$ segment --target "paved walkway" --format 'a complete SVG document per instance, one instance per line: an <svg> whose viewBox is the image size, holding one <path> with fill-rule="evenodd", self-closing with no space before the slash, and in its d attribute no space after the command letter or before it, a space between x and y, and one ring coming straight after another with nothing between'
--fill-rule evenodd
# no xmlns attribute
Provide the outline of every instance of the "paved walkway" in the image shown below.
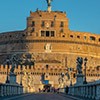
<svg viewBox="0 0 100 100"><path fill-rule="evenodd" d="M60 93L60 95L65 96L71 98L75 100L95 100L93 99L85 98L77 96L66 95L65 93Z"/></svg>
<svg viewBox="0 0 100 100"><path fill-rule="evenodd" d="M27 94L12 96L0 98L0 100L88 100L90 99L78 98L80 97L75 97L68 95L60 93L59 94L57 93L35 93L31 94Z"/></svg>

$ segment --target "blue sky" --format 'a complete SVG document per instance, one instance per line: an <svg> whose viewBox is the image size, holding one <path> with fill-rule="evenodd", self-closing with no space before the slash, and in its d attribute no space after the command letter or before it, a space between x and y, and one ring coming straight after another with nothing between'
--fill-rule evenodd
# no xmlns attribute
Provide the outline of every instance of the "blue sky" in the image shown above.
<svg viewBox="0 0 100 100"><path fill-rule="evenodd" d="M53 11L57 10L64 11L67 13L67 17L69 18L69 27L71 30L78 31L89 32L93 33L100 34L100 0L53 0L52 5L52 9ZM41 10L46 10L47 8L46 0L0 0L0 33L3 32L19 30L22 30L26 28L26 19L29 15L31 10L32 11L35 11L38 7Z"/></svg>

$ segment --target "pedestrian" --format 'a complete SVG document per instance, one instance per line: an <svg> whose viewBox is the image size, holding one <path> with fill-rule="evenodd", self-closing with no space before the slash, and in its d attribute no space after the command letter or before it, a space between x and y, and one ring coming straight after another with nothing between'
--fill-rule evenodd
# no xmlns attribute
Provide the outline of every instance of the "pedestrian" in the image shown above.
<svg viewBox="0 0 100 100"><path fill-rule="evenodd" d="M67 85L65 88L65 93L68 94L69 87Z"/></svg>
<svg viewBox="0 0 100 100"><path fill-rule="evenodd" d="M40 94L41 90L39 87L39 92Z"/></svg>

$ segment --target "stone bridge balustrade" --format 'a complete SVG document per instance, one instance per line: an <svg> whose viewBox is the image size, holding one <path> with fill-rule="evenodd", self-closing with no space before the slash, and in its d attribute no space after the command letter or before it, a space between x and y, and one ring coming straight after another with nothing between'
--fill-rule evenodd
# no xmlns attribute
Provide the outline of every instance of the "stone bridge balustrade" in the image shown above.
<svg viewBox="0 0 100 100"><path fill-rule="evenodd" d="M14 84L0 84L0 96L8 96L13 95L22 94L23 92L23 87L20 85L16 84L12 85Z"/></svg>
<svg viewBox="0 0 100 100"><path fill-rule="evenodd" d="M87 97L85 98L93 99L100 100L100 80L98 80L98 81L86 84L81 85L77 85L71 86L69 88L69 93L67 93L74 96Z"/></svg>

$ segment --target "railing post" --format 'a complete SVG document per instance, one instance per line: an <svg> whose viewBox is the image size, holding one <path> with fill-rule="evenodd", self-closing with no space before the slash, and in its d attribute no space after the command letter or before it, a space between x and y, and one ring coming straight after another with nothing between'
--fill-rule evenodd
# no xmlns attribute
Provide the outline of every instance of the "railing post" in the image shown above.
<svg viewBox="0 0 100 100"><path fill-rule="evenodd" d="M3 96L3 85L1 83L0 88L0 96Z"/></svg>
<svg viewBox="0 0 100 100"><path fill-rule="evenodd" d="M97 85L96 86L96 100L100 100L100 84L99 84Z"/></svg>

